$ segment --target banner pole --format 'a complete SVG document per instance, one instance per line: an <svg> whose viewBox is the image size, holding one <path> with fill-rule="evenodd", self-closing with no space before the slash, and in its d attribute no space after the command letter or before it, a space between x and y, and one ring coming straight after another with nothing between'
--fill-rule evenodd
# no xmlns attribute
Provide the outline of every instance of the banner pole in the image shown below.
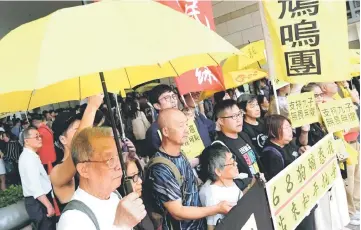
<svg viewBox="0 0 361 230"><path fill-rule="evenodd" d="M277 91L275 81L276 77L275 74L275 70L273 56L272 57L273 52L270 34L267 25L265 18L264 10L262 1L259 1L259 11L261 15L261 19L263 32L264 36L266 50L266 54L269 71L269 75L272 83L275 103L276 107L277 114L280 114L280 110L279 105Z"/></svg>

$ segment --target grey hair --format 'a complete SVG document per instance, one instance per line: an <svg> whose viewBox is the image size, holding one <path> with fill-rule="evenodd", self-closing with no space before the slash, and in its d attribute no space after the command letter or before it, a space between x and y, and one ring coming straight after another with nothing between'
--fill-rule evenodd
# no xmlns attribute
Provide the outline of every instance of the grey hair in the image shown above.
<svg viewBox="0 0 361 230"><path fill-rule="evenodd" d="M32 130L36 130L36 131L38 130L34 127L30 127L26 129L25 128L22 134L22 138L24 142L26 140L24 139L30 138L30 131Z"/></svg>
<svg viewBox="0 0 361 230"><path fill-rule="evenodd" d="M93 155L93 142L95 139L107 137L113 137L113 133L111 128L109 127L94 127L92 128L86 128L76 135L73 140L71 146L72 160L73 158L74 165L78 165L76 164L89 160Z"/></svg>
<svg viewBox="0 0 361 230"><path fill-rule="evenodd" d="M215 143L208 147L207 146L208 157L209 155L208 162L208 178L213 182L215 182L218 178L217 174L215 173L216 169L221 170L223 170L225 166L227 153L231 151L225 146L219 143Z"/></svg>

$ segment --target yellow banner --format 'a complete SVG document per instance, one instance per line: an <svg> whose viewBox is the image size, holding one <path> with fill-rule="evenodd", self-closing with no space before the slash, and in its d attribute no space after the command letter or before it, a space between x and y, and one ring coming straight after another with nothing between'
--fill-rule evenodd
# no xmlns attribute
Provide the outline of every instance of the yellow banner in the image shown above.
<svg viewBox="0 0 361 230"><path fill-rule="evenodd" d="M355 107L352 102L350 98L345 98L343 99L336 100L323 103L318 105L323 121L329 133L332 133L338 131L354 128L359 126L359 121L356 112Z"/></svg>
<svg viewBox="0 0 361 230"><path fill-rule="evenodd" d="M266 189L275 230L295 229L314 206L319 199L325 194L332 185L334 181L340 174L337 163L336 155L336 151L332 134L329 134L321 140L309 150L269 181L266 184Z"/></svg>
<svg viewBox="0 0 361 230"><path fill-rule="evenodd" d="M273 57L268 61L270 68L270 75L284 81L292 83L305 84L311 82L318 82L341 81L349 79L349 61L348 36L346 6L344 1L286 1L264 0L262 3L263 27L266 32L265 36L266 46L268 57Z"/></svg>
<svg viewBox="0 0 361 230"><path fill-rule="evenodd" d="M187 157L188 159L192 159L200 155L201 153L204 149L205 148L202 140L200 136L194 121L189 121L188 126L188 131L189 133L187 141L182 145L181 150Z"/></svg>
<svg viewBox="0 0 361 230"><path fill-rule="evenodd" d="M306 92L308 93L296 94L292 94L289 96L287 98L289 113L289 119L290 119L292 123L292 127L295 128L308 124L312 124L313 123L318 122L319 118L318 117L317 108L313 92Z"/></svg>

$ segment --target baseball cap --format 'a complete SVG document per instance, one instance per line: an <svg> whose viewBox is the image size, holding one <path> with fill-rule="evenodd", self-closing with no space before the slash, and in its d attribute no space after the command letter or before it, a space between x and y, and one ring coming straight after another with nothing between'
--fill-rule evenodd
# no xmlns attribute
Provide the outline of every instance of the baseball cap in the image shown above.
<svg viewBox="0 0 361 230"><path fill-rule="evenodd" d="M77 120L81 120L83 114L82 113L78 114L76 114L73 112L61 112L63 113L59 113L52 125L52 129L54 133L54 140L58 140L58 139L69 127L73 122Z"/></svg>

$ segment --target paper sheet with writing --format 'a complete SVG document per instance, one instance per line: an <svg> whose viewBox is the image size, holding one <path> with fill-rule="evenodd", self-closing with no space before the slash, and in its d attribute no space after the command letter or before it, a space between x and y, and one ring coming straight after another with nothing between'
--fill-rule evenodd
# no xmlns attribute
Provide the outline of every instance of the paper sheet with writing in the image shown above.
<svg viewBox="0 0 361 230"><path fill-rule="evenodd" d="M342 99L331 101L318 105L324 123L329 133L344 130L350 129L359 126L359 121L356 112L355 107L352 102L350 97Z"/></svg>
<svg viewBox="0 0 361 230"><path fill-rule="evenodd" d="M336 150L334 144L333 134L329 134L321 140L315 145L283 170L268 182L266 184L266 189L275 230L294 229L304 218L314 206L319 199L323 196L332 185L334 181L340 174L336 157Z"/></svg>
<svg viewBox="0 0 361 230"><path fill-rule="evenodd" d="M188 159L192 159L200 155L201 153L204 149L205 148L202 140L197 129L196 125L194 121L189 121L188 124L188 132L189 132L187 141L183 144L181 148L182 152L186 155Z"/></svg>
<svg viewBox="0 0 361 230"><path fill-rule="evenodd" d="M291 120L293 129L294 128L299 127L307 124L311 124L317 122L318 122L318 117L317 108L314 95L311 91L306 93L296 94L291 94L291 95L287 97L288 106L289 110L289 119Z"/></svg>

